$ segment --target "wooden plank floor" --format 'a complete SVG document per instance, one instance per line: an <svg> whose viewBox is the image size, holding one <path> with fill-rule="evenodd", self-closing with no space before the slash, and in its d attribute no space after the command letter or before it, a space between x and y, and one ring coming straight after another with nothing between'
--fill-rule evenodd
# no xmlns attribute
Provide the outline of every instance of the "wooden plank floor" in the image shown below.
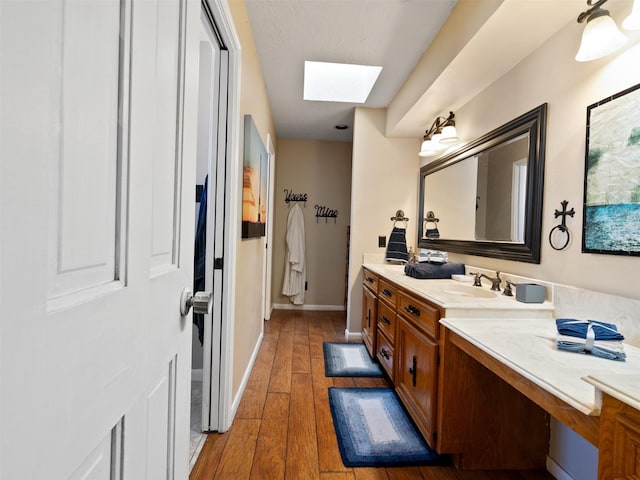
<svg viewBox="0 0 640 480"><path fill-rule="evenodd" d="M190 480L248 479L257 480L481 480L553 480L547 471L460 471L452 467L354 468L345 467L341 460L328 402L328 387L333 386L388 386L387 379L365 378L328 378L324 376L323 341L345 341L345 313L339 312L275 311L270 321L266 322L264 340L232 427L227 433L210 433L190 476Z"/></svg>

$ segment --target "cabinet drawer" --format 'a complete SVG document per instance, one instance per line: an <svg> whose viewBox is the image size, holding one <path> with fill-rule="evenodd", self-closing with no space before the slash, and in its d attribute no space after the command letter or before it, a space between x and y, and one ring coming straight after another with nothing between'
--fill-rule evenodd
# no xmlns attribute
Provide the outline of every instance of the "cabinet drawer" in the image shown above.
<svg viewBox="0 0 640 480"><path fill-rule="evenodd" d="M396 321L396 314L395 309L392 309L388 306L382 302L380 302L378 307L378 311L377 324L378 328L382 329L391 342L393 343L395 339Z"/></svg>
<svg viewBox="0 0 640 480"><path fill-rule="evenodd" d="M398 293L397 288L389 283L382 279L379 279L378 284L378 298L389 304L394 310L397 305L397 299Z"/></svg>
<svg viewBox="0 0 640 480"><path fill-rule="evenodd" d="M434 338L437 339L439 335L438 323L440 316L439 309L427 303L412 296L408 295L403 292L398 292L398 312L407 318L412 320L418 327L423 329Z"/></svg>
<svg viewBox="0 0 640 480"><path fill-rule="evenodd" d="M389 340L381 329L378 329L377 336L377 357L392 382L394 381L394 349L393 345Z"/></svg>
<svg viewBox="0 0 640 480"><path fill-rule="evenodd" d="M363 269L363 285L370 289L377 294L378 288L378 283L379 281L378 276L371 272L366 269Z"/></svg>
<svg viewBox="0 0 640 480"><path fill-rule="evenodd" d="M363 287L363 295L362 328L362 333L364 342L371 357L375 357L376 352L377 308L377 299L374 293L367 288Z"/></svg>

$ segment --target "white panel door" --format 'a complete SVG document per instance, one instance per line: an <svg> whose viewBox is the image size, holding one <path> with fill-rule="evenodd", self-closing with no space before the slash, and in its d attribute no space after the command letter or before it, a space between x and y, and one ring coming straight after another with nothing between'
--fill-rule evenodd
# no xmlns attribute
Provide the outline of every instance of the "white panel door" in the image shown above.
<svg viewBox="0 0 640 480"><path fill-rule="evenodd" d="M0 479L48 479L134 480L187 479L188 473L191 317L180 317L180 291L192 285L197 92L200 4L193 0L95 0L0 1Z"/></svg>

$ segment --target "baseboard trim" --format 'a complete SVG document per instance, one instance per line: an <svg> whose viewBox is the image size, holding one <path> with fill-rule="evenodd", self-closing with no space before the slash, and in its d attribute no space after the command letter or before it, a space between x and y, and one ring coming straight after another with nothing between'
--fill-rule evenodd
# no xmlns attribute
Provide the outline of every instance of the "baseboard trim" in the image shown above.
<svg viewBox="0 0 640 480"><path fill-rule="evenodd" d="M345 329L345 336L347 340L363 339L362 338L362 333L360 332L351 332L347 329Z"/></svg>
<svg viewBox="0 0 640 480"><path fill-rule="evenodd" d="M264 336L264 332L261 333L257 341L246 369L243 378L236 395L232 402L231 409L231 418L229 424L230 426L232 424L243 396L258 355Z"/></svg>
<svg viewBox="0 0 640 480"><path fill-rule="evenodd" d="M547 471L557 480L576 480L570 475L551 458L552 457L547 456L546 465Z"/></svg>
<svg viewBox="0 0 640 480"><path fill-rule="evenodd" d="M305 305L283 304L274 304L273 307L274 309L289 310L300 310L323 311L344 311L345 309L344 305Z"/></svg>

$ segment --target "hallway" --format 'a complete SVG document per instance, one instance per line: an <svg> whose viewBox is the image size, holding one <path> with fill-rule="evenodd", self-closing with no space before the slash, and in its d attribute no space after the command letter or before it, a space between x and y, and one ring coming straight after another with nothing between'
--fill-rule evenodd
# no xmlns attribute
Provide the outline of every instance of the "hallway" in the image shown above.
<svg viewBox="0 0 640 480"><path fill-rule="evenodd" d="M389 385L385 379L367 378L328 378L324 376L323 341L344 341L345 312L279 311L274 312L270 321L265 322L264 340L232 427L228 432L210 434L190 475L190 480L246 479L265 480L277 479L302 480L553 480L547 471L503 471L499 472L459 471L452 467L354 468L345 467L340 457L328 402L327 387L368 387Z"/></svg>

